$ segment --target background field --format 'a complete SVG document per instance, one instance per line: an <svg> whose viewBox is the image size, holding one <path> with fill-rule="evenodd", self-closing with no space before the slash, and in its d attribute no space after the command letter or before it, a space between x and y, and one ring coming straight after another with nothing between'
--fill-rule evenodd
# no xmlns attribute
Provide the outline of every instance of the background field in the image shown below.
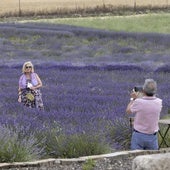
<svg viewBox="0 0 170 170"><path fill-rule="evenodd" d="M169 117L170 109L170 94L169 90L170 72L170 54L169 14L163 14L152 18L150 14L141 20L130 17L122 17L122 21L120 28L126 26L134 32L109 31L102 29L115 28L121 17L116 20L109 17L105 20L102 18L97 18L94 25L99 27L88 28L93 22L95 18L86 18L86 20L79 18L79 23L86 21L84 27L74 26L70 24L74 21L68 19L62 20L64 25L56 24L58 20L49 20L53 23L51 25L48 20L42 20L34 22L30 20L24 21L24 23L0 23L0 76L1 78L0 91L1 96L0 101L0 150L1 162L26 161L38 159L56 157L69 158L113 152L124 149L129 150L131 132L131 128L129 124L129 118L125 112L127 103L129 102L130 92L135 85L141 85L146 78L154 78L158 84L158 95L163 101L163 109L161 113L161 118ZM41 111L24 107L17 101L18 80L21 74L22 64L30 59L35 66L35 70L41 78L43 83L42 91L45 110ZM139 32L139 26L148 27L145 34L142 28ZM101 28L102 25L101 21L105 21L106 28ZM170 143L169 136L167 136L167 142ZM160 33L152 33L157 31L161 29ZM165 130L161 125L161 131ZM113 22L110 27L109 22Z"/></svg>
<svg viewBox="0 0 170 170"><path fill-rule="evenodd" d="M157 7L168 7L169 5L169 1L167 0L119 0L120 1L114 0L92 0L94 1L88 0L72 0L74 1L68 0L1 0L0 3L0 15L2 15L5 13L17 13L21 10L24 14L24 12L29 12L31 11L35 13L38 13L38 11L49 13L53 11L64 10L68 10L73 9L73 10L81 8L82 9L92 8L105 5L105 6L109 6L109 5L116 8L119 7L134 7L149 6L150 8Z"/></svg>
<svg viewBox="0 0 170 170"><path fill-rule="evenodd" d="M42 132L43 127L49 129L57 123L62 129L61 133L79 135L85 134L91 140L91 136L97 136L104 140L113 150L118 149L128 149L130 130L127 117L125 112L126 106L129 101L129 93L134 85L141 85L145 78L154 78L158 83L158 91L159 97L163 99L163 110L160 117L168 116L170 105L169 92L170 66L170 51L169 47L170 41L170 34L144 33L133 33L106 31L89 28L85 28L65 25L60 25L43 23L2 23L0 26L0 48L1 52L0 56L1 92L0 122L4 125L16 126L20 132L20 125L24 128L22 133L26 134L38 132ZM17 103L17 93L18 79L21 74L21 69L23 62L29 60L34 63L36 71L41 77L43 82L43 86L42 90L45 109L43 113L34 110L24 109L21 105ZM125 146L123 142L127 142ZM80 154L88 154L84 152ZM55 156L59 156L57 152ZM113 126L116 129L112 130Z"/></svg>
<svg viewBox="0 0 170 170"><path fill-rule="evenodd" d="M141 15L121 16L108 16L88 17L76 18L78 17L72 18L61 18L41 19L35 19L33 20L29 19L21 21L19 21L23 23L28 22L48 23L57 24L61 24L70 25L81 26L91 28L95 28L105 30L117 31L134 32L145 32L166 33L170 33L170 14L168 13L163 13L161 14L145 14Z"/></svg>

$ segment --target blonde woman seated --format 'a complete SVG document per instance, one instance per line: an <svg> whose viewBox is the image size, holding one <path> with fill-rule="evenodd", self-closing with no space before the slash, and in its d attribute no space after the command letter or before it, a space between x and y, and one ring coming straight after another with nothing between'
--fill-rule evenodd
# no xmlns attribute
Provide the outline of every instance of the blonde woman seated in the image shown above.
<svg viewBox="0 0 170 170"><path fill-rule="evenodd" d="M18 93L19 97L18 98L18 102L23 103L23 105L32 108L37 108L42 109L44 108L42 99L42 95L40 89L42 87L42 83L40 78L39 78L38 74L34 72L34 68L33 64L29 61L23 64L22 71L23 74L20 76L19 81L19 86Z"/></svg>

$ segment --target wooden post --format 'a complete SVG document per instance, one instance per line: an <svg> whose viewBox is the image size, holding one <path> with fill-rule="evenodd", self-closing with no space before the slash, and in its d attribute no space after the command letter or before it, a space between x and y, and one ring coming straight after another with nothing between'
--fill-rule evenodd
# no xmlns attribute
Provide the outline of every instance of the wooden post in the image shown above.
<svg viewBox="0 0 170 170"><path fill-rule="evenodd" d="M134 0L134 11L136 11L136 0Z"/></svg>
<svg viewBox="0 0 170 170"><path fill-rule="evenodd" d="M19 1L19 5L18 3L19 7L19 16L21 16L21 5L20 0Z"/></svg>
<svg viewBox="0 0 170 170"><path fill-rule="evenodd" d="M102 0L102 3L104 7L105 5L105 0Z"/></svg>
<svg viewBox="0 0 170 170"><path fill-rule="evenodd" d="M105 4L105 0L102 0L103 6L102 7L105 12L105 6L106 8Z"/></svg>

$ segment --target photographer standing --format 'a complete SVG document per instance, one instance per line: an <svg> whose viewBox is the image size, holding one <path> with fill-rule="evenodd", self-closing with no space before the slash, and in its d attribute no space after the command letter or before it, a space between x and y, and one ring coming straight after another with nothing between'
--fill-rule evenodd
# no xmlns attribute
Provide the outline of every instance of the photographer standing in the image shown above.
<svg viewBox="0 0 170 170"><path fill-rule="evenodd" d="M159 129L158 125L159 117L160 119L160 114L162 107L162 100L158 98L155 96L157 89L157 83L152 79L146 79L144 84L143 87L143 97L138 98L136 93L134 92L131 93L131 100L127 107L126 112L129 114L135 113L134 123L134 127L132 135L131 144L131 149L134 150L138 149L141 150L158 150L158 140L157 133Z"/></svg>

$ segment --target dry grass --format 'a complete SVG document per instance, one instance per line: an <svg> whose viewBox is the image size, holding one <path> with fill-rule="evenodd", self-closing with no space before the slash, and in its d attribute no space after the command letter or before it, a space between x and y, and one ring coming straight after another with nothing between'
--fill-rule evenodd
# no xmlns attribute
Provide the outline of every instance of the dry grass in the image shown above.
<svg viewBox="0 0 170 170"><path fill-rule="evenodd" d="M125 6L134 7L135 3L137 7L138 6L153 6L151 7L158 6L160 7L165 6L163 7L168 6L170 5L168 1L169 0L0 0L0 15L2 15L6 13L16 13L21 9L22 12L28 12L33 11L31 12L40 11L55 11L59 9L61 10L64 9L70 10L70 9L74 10L80 8L84 8L82 9L97 7L95 6L111 5L115 7L120 7ZM19 1L20 3L20 8L19 6Z"/></svg>

